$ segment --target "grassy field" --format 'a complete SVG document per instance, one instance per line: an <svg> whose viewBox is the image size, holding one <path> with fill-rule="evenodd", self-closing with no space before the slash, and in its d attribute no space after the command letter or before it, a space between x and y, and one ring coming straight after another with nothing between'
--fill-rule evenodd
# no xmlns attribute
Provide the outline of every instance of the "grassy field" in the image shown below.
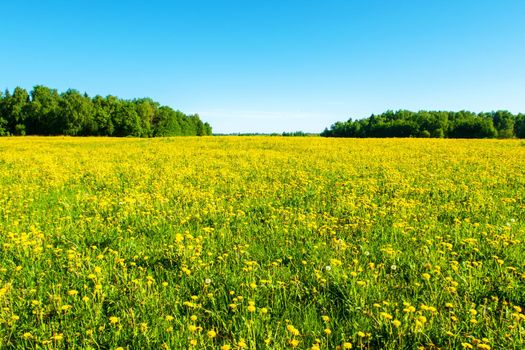
<svg viewBox="0 0 525 350"><path fill-rule="evenodd" d="M0 138L0 348L201 349L435 349L439 348L496 349L523 349L525 345L525 148L521 141L469 140L283 138L279 137L220 137L155 139L45 138Z"/></svg>

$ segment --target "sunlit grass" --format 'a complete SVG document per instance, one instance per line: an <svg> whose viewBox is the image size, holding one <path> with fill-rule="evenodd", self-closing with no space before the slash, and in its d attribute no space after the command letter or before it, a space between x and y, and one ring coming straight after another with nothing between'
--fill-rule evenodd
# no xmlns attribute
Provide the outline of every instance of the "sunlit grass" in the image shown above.
<svg viewBox="0 0 525 350"><path fill-rule="evenodd" d="M373 140L261 137L226 137L149 139L67 138L27 138L0 138L0 348L62 348L279 349L283 348L318 349L436 348L519 349L524 348L525 296L525 201L525 150L520 141L379 139Z"/></svg>

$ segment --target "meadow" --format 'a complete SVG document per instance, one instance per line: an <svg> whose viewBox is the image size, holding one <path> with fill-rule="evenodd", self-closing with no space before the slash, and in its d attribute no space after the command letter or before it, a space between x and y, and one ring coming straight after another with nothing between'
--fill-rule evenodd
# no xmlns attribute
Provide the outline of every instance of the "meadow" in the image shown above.
<svg viewBox="0 0 525 350"><path fill-rule="evenodd" d="M346 139L262 137L186 137L149 139L9 137L0 139L0 349L26 349L398 349L523 349L525 345L525 143L517 140L370 139Z"/></svg>

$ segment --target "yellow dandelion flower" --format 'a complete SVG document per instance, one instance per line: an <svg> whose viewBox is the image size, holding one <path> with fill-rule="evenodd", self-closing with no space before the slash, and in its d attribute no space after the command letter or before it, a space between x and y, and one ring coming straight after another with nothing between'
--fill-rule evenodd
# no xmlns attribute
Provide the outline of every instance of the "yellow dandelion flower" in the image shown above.
<svg viewBox="0 0 525 350"><path fill-rule="evenodd" d="M381 312L380 315L382 317L388 320L394 319L392 318L394 317L390 314L385 312Z"/></svg>
<svg viewBox="0 0 525 350"><path fill-rule="evenodd" d="M403 312L408 313L412 313L416 311L416 308L413 306L411 305L403 309Z"/></svg>
<svg viewBox="0 0 525 350"><path fill-rule="evenodd" d="M299 340L298 340L294 338L295 339L291 339L289 342L289 345L294 348L298 346L299 344Z"/></svg>
<svg viewBox="0 0 525 350"><path fill-rule="evenodd" d="M300 334L299 330L292 325L287 325L287 331L291 333L291 334L295 336L299 336Z"/></svg>
<svg viewBox="0 0 525 350"><path fill-rule="evenodd" d="M243 338L241 338L237 343L238 348L243 349L247 347L247 344Z"/></svg>

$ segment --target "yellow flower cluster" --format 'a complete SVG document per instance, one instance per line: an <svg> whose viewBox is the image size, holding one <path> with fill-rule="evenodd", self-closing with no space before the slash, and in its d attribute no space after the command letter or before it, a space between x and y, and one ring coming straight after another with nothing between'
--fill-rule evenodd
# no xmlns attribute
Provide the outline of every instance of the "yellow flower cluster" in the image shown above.
<svg viewBox="0 0 525 350"><path fill-rule="evenodd" d="M225 137L137 139L24 137L0 138L0 343L8 348L209 349L338 349L463 348L467 349L524 348L525 249L525 148L521 140L343 139L260 137Z"/></svg>

